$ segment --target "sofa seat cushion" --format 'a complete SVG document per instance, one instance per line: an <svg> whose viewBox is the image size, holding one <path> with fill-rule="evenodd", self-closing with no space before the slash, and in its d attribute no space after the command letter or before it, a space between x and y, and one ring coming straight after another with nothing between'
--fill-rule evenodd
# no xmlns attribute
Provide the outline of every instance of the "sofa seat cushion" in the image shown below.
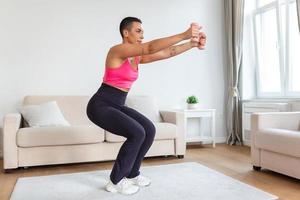
<svg viewBox="0 0 300 200"><path fill-rule="evenodd" d="M271 151L288 155L298 157L300 157L300 131L289 130L283 129L274 129L268 128L270 129L263 129L258 132L260 133L256 133L255 138L255 146L261 149L265 149Z"/></svg>
<svg viewBox="0 0 300 200"><path fill-rule="evenodd" d="M37 127L31 128L33 127L22 128L18 130L17 137L17 145L21 147L27 147L46 146L69 145L83 144L96 143L104 142L104 130L96 126L92 125L77 125L79 126L59 127Z"/></svg>
<svg viewBox="0 0 300 200"><path fill-rule="evenodd" d="M175 139L177 136L177 127L175 124L169 123L158 122L154 123L156 130L155 140L160 140ZM125 137L119 136L106 131L105 133L106 141L109 142L123 142L127 139Z"/></svg>

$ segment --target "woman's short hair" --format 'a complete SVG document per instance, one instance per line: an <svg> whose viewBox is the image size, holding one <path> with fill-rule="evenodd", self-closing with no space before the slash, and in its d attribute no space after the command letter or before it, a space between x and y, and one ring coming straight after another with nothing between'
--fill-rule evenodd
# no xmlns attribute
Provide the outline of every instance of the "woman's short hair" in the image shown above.
<svg viewBox="0 0 300 200"><path fill-rule="evenodd" d="M131 28L131 26L133 22L137 22L141 23L143 22L139 19L135 17L128 17L124 18L121 22L119 27L120 33L123 39L123 30L127 29L128 30L132 29Z"/></svg>

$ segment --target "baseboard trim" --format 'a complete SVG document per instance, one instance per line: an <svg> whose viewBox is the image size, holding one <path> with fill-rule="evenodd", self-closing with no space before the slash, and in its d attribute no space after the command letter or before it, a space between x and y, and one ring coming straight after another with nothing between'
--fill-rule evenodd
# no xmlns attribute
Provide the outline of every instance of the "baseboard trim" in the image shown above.
<svg viewBox="0 0 300 200"><path fill-rule="evenodd" d="M216 137L216 141L215 139L216 143L226 143L227 139L227 137Z"/></svg>
<svg viewBox="0 0 300 200"><path fill-rule="evenodd" d="M243 141L243 143L245 146L249 146L250 147L251 146L251 142L249 141Z"/></svg>
<svg viewBox="0 0 300 200"><path fill-rule="evenodd" d="M215 143L227 143L227 137L216 137L215 139ZM251 142L249 141L245 141L244 140L243 145L251 147L249 146L251 146ZM212 142L205 142L202 144L209 144Z"/></svg>
<svg viewBox="0 0 300 200"><path fill-rule="evenodd" d="M216 137L215 139L215 143L226 143L227 139L226 137ZM203 144L210 144L213 142L200 142Z"/></svg>

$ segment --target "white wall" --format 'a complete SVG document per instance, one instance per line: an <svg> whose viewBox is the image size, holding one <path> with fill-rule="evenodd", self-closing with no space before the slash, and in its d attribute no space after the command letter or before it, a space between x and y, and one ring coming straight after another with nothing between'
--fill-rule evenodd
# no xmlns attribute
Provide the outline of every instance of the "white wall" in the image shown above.
<svg viewBox="0 0 300 200"><path fill-rule="evenodd" d="M202 107L217 108L217 137L225 139L224 116L224 63L225 49L223 0L192 0L185 2L178 0L168 1L154 0L150 1L146 0L119 1L115 0L106 1L94 0L0 0L0 67L1 71L0 98L0 127L2 127L2 119L6 113L15 112L25 95L32 94L58 94L70 95L75 94L92 95L99 87L103 76L106 53L110 46L122 42L118 30L119 23L122 18L128 16L136 16L142 19L146 41L182 32L186 30L192 21L199 22L208 36L207 47L205 51L194 49L184 54L171 59L140 66L140 76L130 92L132 94L145 94L157 97L160 108L185 107L185 98L193 93L199 97Z"/></svg>

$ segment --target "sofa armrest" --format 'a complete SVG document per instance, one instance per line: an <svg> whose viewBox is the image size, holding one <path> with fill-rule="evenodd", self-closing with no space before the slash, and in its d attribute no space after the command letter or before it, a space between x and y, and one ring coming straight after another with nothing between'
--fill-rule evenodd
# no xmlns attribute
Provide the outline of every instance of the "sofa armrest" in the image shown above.
<svg viewBox="0 0 300 200"><path fill-rule="evenodd" d="M258 130L268 128L275 128L293 130L299 130L300 114L300 112L269 112L267 113L253 113L251 116L251 130Z"/></svg>
<svg viewBox="0 0 300 200"><path fill-rule="evenodd" d="M4 116L3 123L3 155L4 169L8 169L17 168L18 166L18 154L16 140L17 131L21 128L21 118L22 120L21 114L17 113L11 113L13 114L8 114Z"/></svg>
<svg viewBox="0 0 300 200"><path fill-rule="evenodd" d="M161 115L164 122L176 124L176 113L175 111L161 110L159 111Z"/></svg>
<svg viewBox="0 0 300 200"><path fill-rule="evenodd" d="M175 140L176 147L175 150L177 156L180 156L185 155L186 149L185 133L184 126L184 114L180 112L164 110L160 110L160 113L164 122L171 123L175 124L177 127L177 137Z"/></svg>

